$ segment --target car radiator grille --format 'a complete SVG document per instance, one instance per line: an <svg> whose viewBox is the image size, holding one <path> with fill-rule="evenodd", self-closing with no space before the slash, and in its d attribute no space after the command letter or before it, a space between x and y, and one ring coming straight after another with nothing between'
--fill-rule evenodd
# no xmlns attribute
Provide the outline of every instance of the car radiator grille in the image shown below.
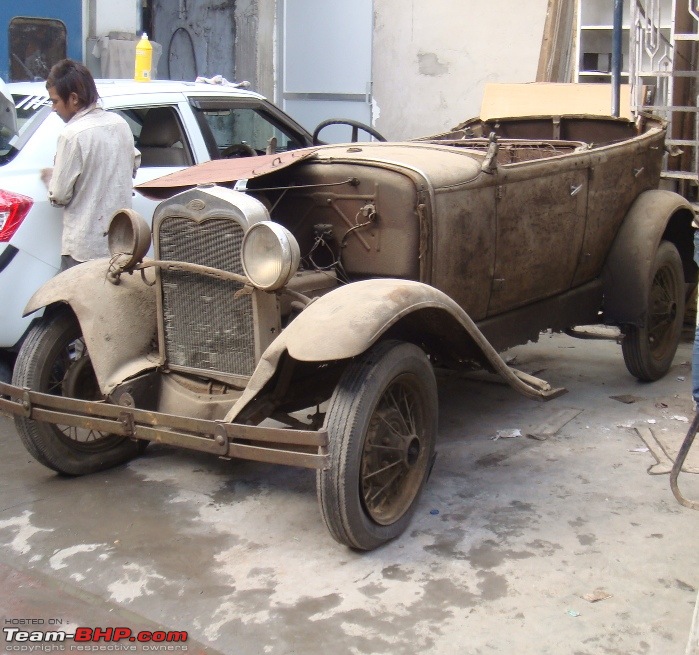
<svg viewBox="0 0 699 655"><path fill-rule="evenodd" d="M163 320L166 358L170 365L243 376L251 375L255 367L254 328L252 297L248 294L235 299L234 294L244 285L190 272L161 270L163 309ZM243 274L240 258L240 249L244 232L238 223L230 219L209 219L200 223L181 217L168 217L161 222L159 230L159 258L168 261L182 261L211 267L234 273Z"/></svg>

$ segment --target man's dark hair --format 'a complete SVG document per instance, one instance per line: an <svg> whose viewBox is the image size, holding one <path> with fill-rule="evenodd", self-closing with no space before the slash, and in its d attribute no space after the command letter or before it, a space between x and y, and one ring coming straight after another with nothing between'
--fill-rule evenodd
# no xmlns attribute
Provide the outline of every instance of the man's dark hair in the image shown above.
<svg viewBox="0 0 699 655"><path fill-rule="evenodd" d="M76 92L80 108L96 103L99 98L94 79L89 70L82 64L70 59L65 59L58 62L52 67L46 82L46 89L54 87L58 96L66 103L71 93Z"/></svg>

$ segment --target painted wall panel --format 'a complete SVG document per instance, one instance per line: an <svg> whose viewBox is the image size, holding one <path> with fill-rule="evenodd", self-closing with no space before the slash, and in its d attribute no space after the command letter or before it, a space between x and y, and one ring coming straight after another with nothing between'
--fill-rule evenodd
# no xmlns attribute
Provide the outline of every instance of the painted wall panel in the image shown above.
<svg viewBox="0 0 699 655"><path fill-rule="evenodd" d="M478 113L483 88L486 82L530 82L535 80L548 0L488 0L374 0L373 90L375 126L390 139L410 138L442 131Z"/></svg>

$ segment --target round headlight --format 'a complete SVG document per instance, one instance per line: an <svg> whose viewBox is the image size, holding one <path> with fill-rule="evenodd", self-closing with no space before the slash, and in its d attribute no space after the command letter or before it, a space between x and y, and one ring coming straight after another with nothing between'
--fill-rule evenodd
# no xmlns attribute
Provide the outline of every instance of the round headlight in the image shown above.
<svg viewBox="0 0 699 655"><path fill-rule="evenodd" d="M295 238L287 229L276 223L268 221L263 221L253 225L247 232L243 238L241 255L244 272L254 286L263 290L271 291L283 287L296 272L300 262L300 251L299 246Z"/></svg>
<svg viewBox="0 0 699 655"><path fill-rule="evenodd" d="M116 258L114 263L122 270L127 270L139 263L147 253L151 242L151 234L149 226L139 213L131 209L122 209L114 213L108 229L108 247L112 257Z"/></svg>

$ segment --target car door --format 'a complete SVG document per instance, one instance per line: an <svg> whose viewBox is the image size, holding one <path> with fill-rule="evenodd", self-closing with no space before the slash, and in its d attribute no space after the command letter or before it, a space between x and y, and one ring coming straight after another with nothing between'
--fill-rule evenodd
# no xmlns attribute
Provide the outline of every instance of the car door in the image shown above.
<svg viewBox="0 0 699 655"><path fill-rule="evenodd" d="M495 315L561 293L571 287L579 261L585 229L588 175L587 162L584 157L563 157L505 165L498 168L498 183L496 193L496 259L488 315Z"/></svg>
<svg viewBox="0 0 699 655"><path fill-rule="evenodd" d="M134 180L135 185L166 175L186 167L209 159L208 153L204 147L197 147L197 141L201 142L201 136L193 138L192 125L179 103L151 104L114 107L110 109L120 115L127 121L133 133L135 146L141 153L141 163ZM144 197L141 193L134 192L132 207L150 223L158 202Z"/></svg>

